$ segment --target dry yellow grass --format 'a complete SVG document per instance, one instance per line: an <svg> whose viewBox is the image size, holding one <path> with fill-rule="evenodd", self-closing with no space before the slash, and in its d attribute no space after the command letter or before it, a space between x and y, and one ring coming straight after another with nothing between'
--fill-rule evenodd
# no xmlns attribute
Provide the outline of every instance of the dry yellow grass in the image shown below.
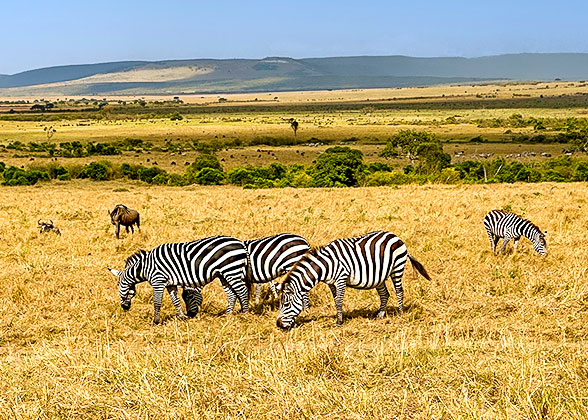
<svg viewBox="0 0 588 420"><path fill-rule="evenodd" d="M324 190L243 190L231 187L191 187L180 189L125 183L75 182L64 184L55 183L34 187L0 188L0 412L10 418L198 418L461 419L472 418L499 419L586 418L588 414L588 366L585 343L588 317L586 184L483 185L471 186L418 186ZM300 233L314 245L378 229L390 230L404 240L410 252L422 262L434 279L429 282L407 270L404 280L407 311L399 315L391 304L387 320L373 319L379 301L375 291L349 291L343 308L347 319L342 327L335 327L335 311L328 289L320 284L311 294L312 308L299 319L299 326L288 333L275 329L276 312L266 305L255 313L221 316L227 301L218 283L206 287L201 317L184 322L175 319L172 304L165 296L163 326L153 327L150 285L140 285L131 311L124 314L119 305L115 283L106 266L121 267L124 258L138 248L149 249L163 242L191 240L214 234L227 234L247 238L285 231ZM549 254L544 260L533 252L528 242L522 242L517 255L493 256L481 221L487 210L508 205L548 231ZM142 212L142 232L116 241L106 211L120 201ZM40 218L53 218L63 235L39 235L36 224Z"/></svg>

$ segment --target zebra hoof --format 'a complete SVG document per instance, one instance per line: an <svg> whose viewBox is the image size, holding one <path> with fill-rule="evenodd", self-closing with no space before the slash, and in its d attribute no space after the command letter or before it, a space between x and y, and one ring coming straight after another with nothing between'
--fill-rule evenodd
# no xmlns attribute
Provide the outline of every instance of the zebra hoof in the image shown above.
<svg viewBox="0 0 588 420"><path fill-rule="evenodd" d="M378 312L376 316L377 318L378 319L382 319L386 317L386 312Z"/></svg>
<svg viewBox="0 0 588 420"><path fill-rule="evenodd" d="M198 315L198 310L194 311L188 311L186 315L188 318L192 318L196 317L197 313Z"/></svg>

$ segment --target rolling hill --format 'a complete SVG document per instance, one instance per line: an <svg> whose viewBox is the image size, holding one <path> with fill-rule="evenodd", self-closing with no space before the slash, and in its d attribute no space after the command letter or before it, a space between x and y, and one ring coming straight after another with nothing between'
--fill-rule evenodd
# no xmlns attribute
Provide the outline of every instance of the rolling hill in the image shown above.
<svg viewBox="0 0 588 420"><path fill-rule="evenodd" d="M577 80L588 79L588 54L559 53L555 54L513 54L473 58L451 57L424 58L401 56L366 56L294 59L286 57L269 57L261 59L203 59L160 61L156 62L134 61L51 67L27 71L12 75L0 75L0 96L49 95L125 95L271 91L424 86L436 84L506 79L511 80L552 80L558 78L566 80Z"/></svg>

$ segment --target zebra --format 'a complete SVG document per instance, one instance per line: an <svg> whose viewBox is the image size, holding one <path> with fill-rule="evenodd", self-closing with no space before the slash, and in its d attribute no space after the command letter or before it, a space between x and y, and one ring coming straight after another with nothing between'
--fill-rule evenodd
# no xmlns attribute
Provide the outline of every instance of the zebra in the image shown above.
<svg viewBox="0 0 588 420"><path fill-rule="evenodd" d="M133 234L134 232L133 224L136 224L139 231L140 231L140 216L138 211L130 209L126 206L122 204L117 204L111 213L109 212L112 224L115 225L115 234L117 239L119 239L120 225L125 226L127 234L129 231L129 226Z"/></svg>
<svg viewBox="0 0 588 420"><path fill-rule="evenodd" d="M545 238L547 231L542 231L533 223L513 213L506 212L502 210L491 210L484 218L484 225L490 240L493 252L496 253L496 249L499 239L503 237L503 243L499 253L502 253L511 239L514 240L513 244L516 252L518 242L522 235L533 242L533 247L540 255L545 256L547 252L546 242Z"/></svg>
<svg viewBox="0 0 588 420"><path fill-rule="evenodd" d="M385 283L387 277L392 279L398 301L399 310L403 312L403 289L401 281L407 259L410 259L413 266L422 276L429 280L429 276L422 264L408 254L405 244L394 234L382 231L376 231L358 237L335 240L323 247L312 249L303 256L288 273L282 283L277 286L282 294L281 304L276 326L285 329L291 328L303 305L302 296L320 281L325 282L331 290L337 310L337 324L341 325L343 321L342 306L346 286L358 289L367 289L376 288L380 297L380 307L376 317L381 318L385 317L389 293Z"/></svg>
<svg viewBox="0 0 588 420"><path fill-rule="evenodd" d="M154 325L159 323L164 288L167 290L180 318L185 318L177 293L177 286L188 287L194 290L199 298L195 298L199 306L202 302L201 289L207 284L219 277L228 298L228 305L226 313L231 313L238 298L243 312L248 312L248 295L245 280L247 261L247 254L244 244L236 238L225 236L214 236L191 242L163 244L148 252L141 250L130 256L126 261L125 269L120 272L113 269L108 269L117 277L122 309L126 311L130 309L132 299L135 295L135 285L146 280L153 286L154 300Z"/></svg>
<svg viewBox="0 0 588 420"><path fill-rule="evenodd" d="M292 267L310 247L307 241L299 235L288 233L283 233L262 238L244 241L248 254L247 278L246 279L248 287L251 291L254 283L256 296L255 303L259 305L259 300L261 284L269 282L270 286L275 298L277 298L277 294L273 280L287 273ZM198 295L191 289L187 288L182 292L182 297L186 305L186 310L189 317L195 316L196 312L191 309L198 306ZM304 304L308 308L308 294L306 294Z"/></svg>

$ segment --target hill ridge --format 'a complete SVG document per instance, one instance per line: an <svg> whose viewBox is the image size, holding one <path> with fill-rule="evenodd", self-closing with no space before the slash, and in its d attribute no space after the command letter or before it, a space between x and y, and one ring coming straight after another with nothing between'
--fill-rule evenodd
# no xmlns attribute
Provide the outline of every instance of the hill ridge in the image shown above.
<svg viewBox="0 0 588 420"><path fill-rule="evenodd" d="M470 57L414 57L403 55L366 55L333 57L301 58L270 56L258 59L245 58L217 59L206 58L151 61L140 60L54 66L29 70L11 75L0 75L0 95L13 96L30 94L83 95L96 93L107 94L157 94L299 90L415 86L424 86L433 84L505 79L510 80L551 80L555 79L576 80L588 79L588 53L512 53L492 56Z"/></svg>

